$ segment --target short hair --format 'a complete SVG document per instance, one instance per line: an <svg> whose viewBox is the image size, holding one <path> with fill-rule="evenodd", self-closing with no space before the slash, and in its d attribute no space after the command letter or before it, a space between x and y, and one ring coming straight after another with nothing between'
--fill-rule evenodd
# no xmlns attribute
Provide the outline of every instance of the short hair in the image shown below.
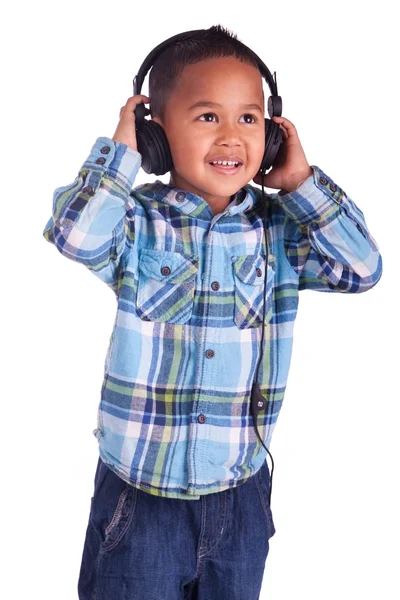
<svg viewBox="0 0 400 600"><path fill-rule="evenodd" d="M203 30L187 39L178 41L166 49L156 60L150 71L149 78L149 92L151 117L157 116L164 120L166 106L170 96L176 85L185 66L212 58L233 56L242 62L254 66L259 70L258 64L246 46L239 40L235 34L220 25L216 25Z"/></svg>

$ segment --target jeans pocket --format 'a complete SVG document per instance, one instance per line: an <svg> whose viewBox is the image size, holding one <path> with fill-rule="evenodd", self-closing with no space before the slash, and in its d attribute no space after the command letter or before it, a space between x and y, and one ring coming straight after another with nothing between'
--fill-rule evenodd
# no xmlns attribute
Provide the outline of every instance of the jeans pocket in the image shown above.
<svg viewBox="0 0 400 600"><path fill-rule="evenodd" d="M247 255L232 256L232 260L234 275L234 321L239 329L252 328L263 325L264 282L265 268L265 256L251 254ZM272 317L273 299L273 286L275 277L276 265L276 256L269 253L267 265L267 278L265 296L265 322L268 323Z"/></svg>
<svg viewBox="0 0 400 600"><path fill-rule="evenodd" d="M193 312L194 294L198 269L198 255L184 255L178 252L150 249L142 249L139 258L136 306L137 314L142 320L149 321L172 323L184 323L189 320Z"/></svg>
<svg viewBox="0 0 400 600"><path fill-rule="evenodd" d="M118 498L114 512L110 521L104 530L104 540L102 544L102 552L108 552L115 548L122 539L129 527L133 517L137 494L137 489L127 483L126 486L120 494Z"/></svg>
<svg viewBox="0 0 400 600"><path fill-rule="evenodd" d="M137 489L122 479L115 473L99 458L99 462L95 478L95 490L91 502L90 519L97 532L101 539L101 551L108 552L115 548L127 531L132 521L135 510L137 495Z"/></svg>
<svg viewBox="0 0 400 600"><path fill-rule="evenodd" d="M262 507L263 513L266 520L268 539L272 537L276 532L271 508L269 503L270 483L270 475L267 462L265 461L261 467L254 476Z"/></svg>

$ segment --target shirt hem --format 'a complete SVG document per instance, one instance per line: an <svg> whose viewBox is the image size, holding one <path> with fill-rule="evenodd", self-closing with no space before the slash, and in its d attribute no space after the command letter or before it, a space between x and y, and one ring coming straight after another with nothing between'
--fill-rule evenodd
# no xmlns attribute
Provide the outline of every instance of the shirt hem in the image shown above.
<svg viewBox="0 0 400 600"><path fill-rule="evenodd" d="M209 494L222 492L239 486L243 484L256 474L256 472L254 472L242 479L234 480L232 485L232 480L226 484L216 483L211 488L203 489L202 493L196 494L193 490L189 489L186 492L165 490L150 484L136 481L126 477L113 463L108 463L100 453L100 458L110 470L114 472L117 476L128 484L145 492L151 495L160 497L187 500L198 500L203 496L209 495Z"/></svg>

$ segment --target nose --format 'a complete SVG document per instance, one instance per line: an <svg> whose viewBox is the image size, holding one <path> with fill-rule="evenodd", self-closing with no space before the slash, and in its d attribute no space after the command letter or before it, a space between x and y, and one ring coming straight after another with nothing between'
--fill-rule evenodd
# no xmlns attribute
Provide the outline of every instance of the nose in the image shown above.
<svg viewBox="0 0 400 600"><path fill-rule="evenodd" d="M226 122L225 124L221 124L220 128L218 129L218 133L216 143L218 145L222 145L233 146L242 144L239 127L237 123L230 123Z"/></svg>

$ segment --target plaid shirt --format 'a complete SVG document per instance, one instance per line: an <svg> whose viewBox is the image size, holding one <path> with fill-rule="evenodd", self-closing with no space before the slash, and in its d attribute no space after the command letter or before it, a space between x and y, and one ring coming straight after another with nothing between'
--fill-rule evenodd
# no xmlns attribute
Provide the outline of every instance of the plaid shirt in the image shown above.
<svg viewBox="0 0 400 600"><path fill-rule="evenodd" d="M112 289L117 298L117 312L105 360L104 376L95 431L101 458L120 478L153 495L189 500L241 485L261 467L267 454L257 438L250 409L250 395L259 355L263 313L264 274L266 253L260 188L246 184L233 198L225 210L215 216L203 197L157 181L131 188L141 165L141 155L130 147L106 137L98 137L74 182L54 190L52 214L42 234L66 257L84 265ZM313 174L290 193L283 190L266 196L271 203L271 219L268 225L268 252L264 351L258 381L268 406L258 416L258 430L268 448L282 404L288 376L299 290L309 289L324 292L362 293L372 288L382 276L382 260L377 244L369 232L362 211L322 169L311 164Z"/></svg>

